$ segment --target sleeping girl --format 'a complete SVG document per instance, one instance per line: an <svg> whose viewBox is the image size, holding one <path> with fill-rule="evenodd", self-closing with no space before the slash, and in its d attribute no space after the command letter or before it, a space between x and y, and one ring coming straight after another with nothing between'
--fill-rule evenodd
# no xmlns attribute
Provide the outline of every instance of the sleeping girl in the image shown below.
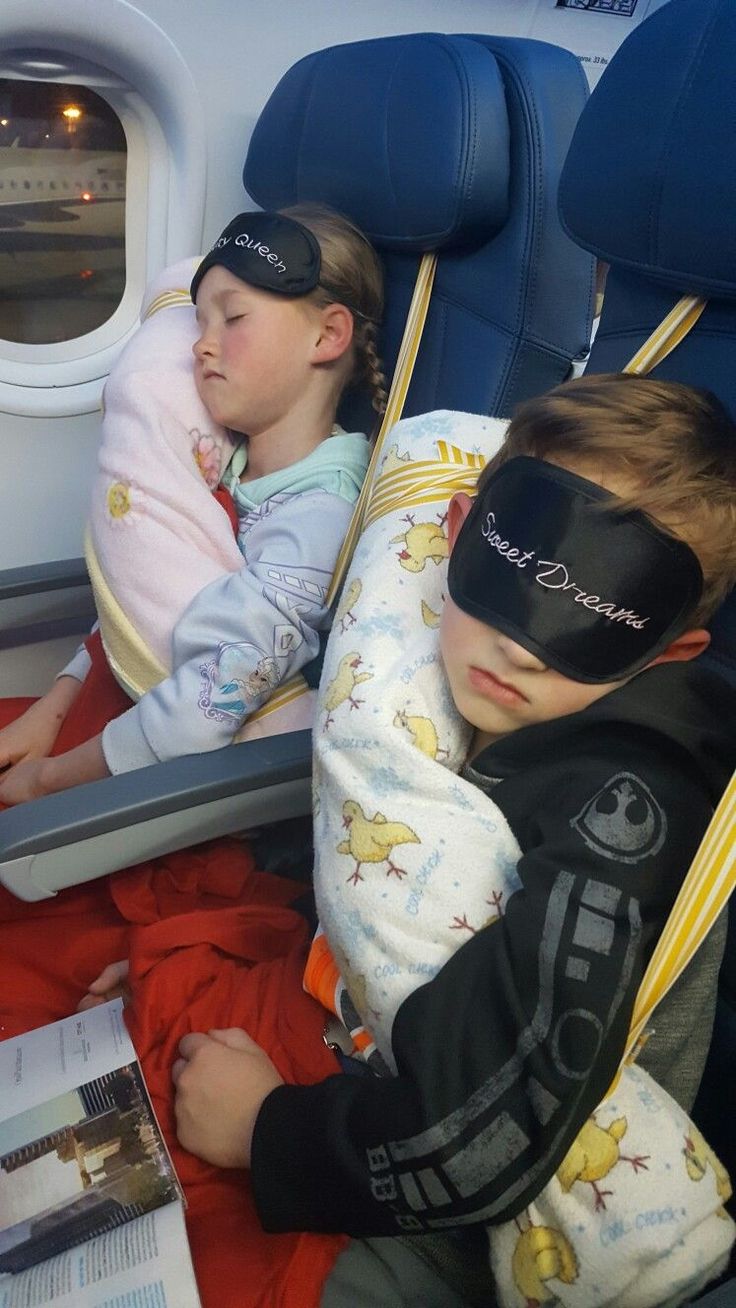
<svg viewBox="0 0 736 1308"><path fill-rule="evenodd" d="M104 429L86 547L100 626L45 695L0 733L0 803L13 804L177 756L219 748L239 737L308 725L310 705L303 683L284 696L287 705L260 726L250 721L279 688L315 656L327 618L326 593L367 464L368 442L362 433L344 433L334 422L340 396L350 384L368 382L378 409L385 395L374 340L383 305L380 263L368 241L347 219L319 206L300 206L284 212L240 214L229 223L193 275L190 310L176 286L189 262L172 270L148 297L147 317L122 356L106 388ZM110 721L85 739L83 723L76 724L82 743L51 756L61 727L80 705L80 689L103 663L118 683Z"/></svg>

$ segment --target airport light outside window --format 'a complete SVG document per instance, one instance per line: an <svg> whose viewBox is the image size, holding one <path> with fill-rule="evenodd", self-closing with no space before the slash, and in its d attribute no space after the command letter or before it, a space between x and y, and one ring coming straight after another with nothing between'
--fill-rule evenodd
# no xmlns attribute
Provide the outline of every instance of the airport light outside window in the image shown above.
<svg viewBox="0 0 736 1308"><path fill-rule="evenodd" d="M126 135L117 113L102 96L84 85L3 78L0 82L0 339L19 344L42 345L71 340L94 331L115 314L124 293L126 276L125 206L127 155Z"/></svg>

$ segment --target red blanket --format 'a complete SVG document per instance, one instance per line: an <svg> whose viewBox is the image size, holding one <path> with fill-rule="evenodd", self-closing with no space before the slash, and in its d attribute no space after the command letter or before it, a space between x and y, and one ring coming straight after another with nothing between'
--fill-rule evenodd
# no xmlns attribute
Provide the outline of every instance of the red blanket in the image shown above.
<svg viewBox="0 0 736 1308"><path fill-rule="evenodd" d="M21 903L0 887L0 1039L71 1013L89 984L108 962L130 956L133 1002L126 1015L157 1112L188 1198L187 1223L203 1308L308 1308L319 1303L322 1285L344 1243L343 1237L263 1234L253 1205L247 1173L217 1171L184 1152L176 1142L170 1069L182 1034L212 1027L241 1026L266 1049L286 1081L308 1084L336 1071L335 1061L321 1040L324 1013L301 987L308 928L289 904L303 889L302 885L258 871L246 844L226 839L161 858L35 904ZM99 642L92 642L93 669L60 735L55 752L67 749L96 733L129 704L106 669ZM0 701L0 726L16 717L30 701Z"/></svg>

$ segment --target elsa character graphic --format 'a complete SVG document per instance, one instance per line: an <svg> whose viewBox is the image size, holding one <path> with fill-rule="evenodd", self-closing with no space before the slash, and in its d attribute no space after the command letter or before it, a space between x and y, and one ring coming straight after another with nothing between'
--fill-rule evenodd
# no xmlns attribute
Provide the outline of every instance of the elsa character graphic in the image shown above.
<svg viewBox="0 0 736 1308"><path fill-rule="evenodd" d="M219 721L234 720L239 723L268 698L280 681L278 661L250 642L235 642L220 645L215 659L201 667L201 679L198 705L205 715Z"/></svg>

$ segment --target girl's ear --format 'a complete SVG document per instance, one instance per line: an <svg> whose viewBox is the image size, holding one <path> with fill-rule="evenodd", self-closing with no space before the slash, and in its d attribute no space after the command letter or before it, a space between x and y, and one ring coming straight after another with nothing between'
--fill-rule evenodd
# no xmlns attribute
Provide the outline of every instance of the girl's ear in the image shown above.
<svg viewBox="0 0 736 1308"><path fill-rule="evenodd" d="M449 551L453 549L461 528L474 502L472 498L463 492L456 492L449 503L447 513L447 520Z"/></svg>
<svg viewBox="0 0 736 1308"><path fill-rule="evenodd" d="M649 666L672 661L689 661L697 657L705 651L710 643L711 638L709 633L704 629L694 629L685 632L671 643L664 652L655 658Z"/></svg>
<svg viewBox="0 0 736 1308"><path fill-rule="evenodd" d="M349 348L353 340L354 322L353 316L347 307L338 303L330 303L319 311L320 315L314 358L314 363L326 363L341 358Z"/></svg>

